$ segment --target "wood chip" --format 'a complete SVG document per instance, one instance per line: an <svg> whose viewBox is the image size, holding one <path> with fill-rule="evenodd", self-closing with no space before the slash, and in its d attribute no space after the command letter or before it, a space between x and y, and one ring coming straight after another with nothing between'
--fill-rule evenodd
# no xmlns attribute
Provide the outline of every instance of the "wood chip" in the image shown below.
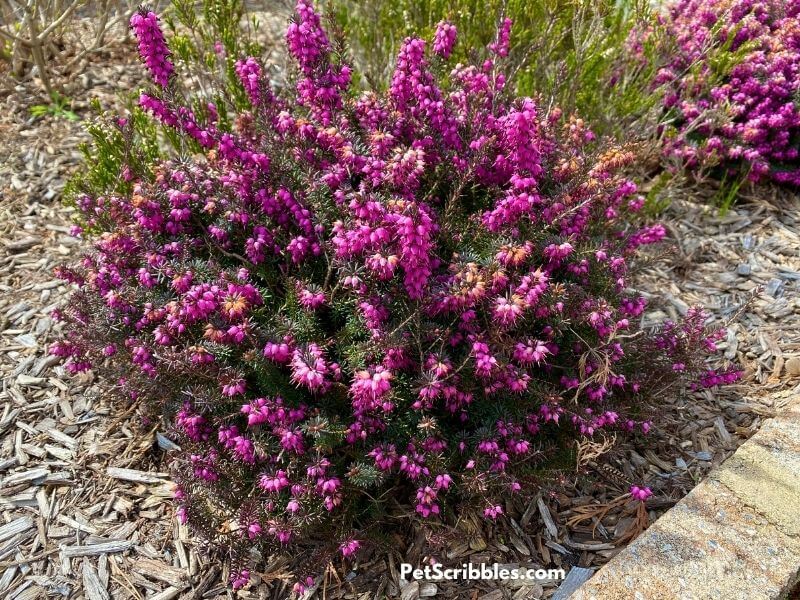
<svg viewBox="0 0 800 600"><path fill-rule="evenodd" d="M114 541L86 546L61 546L61 552L64 557L69 558L92 556L96 556L102 554L110 554L124 552L132 548L135 544L130 541Z"/></svg>
<svg viewBox="0 0 800 600"><path fill-rule="evenodd" d="M6 249L11 252L17 252L29 249L39 243L40 243L40 239L36 237L29 236L23 238L5 243Z"/></svg>
<svg viewBox="0 0 800 600"><path fill-rule="evenodd" d="M558 530L553 520L549 510L540 496L537 501L537 506L540 514L547 530L551 537L555 539L558 537Z"/></svg>
<svg viewBox="0 0 800 600"><path fill-rule="evenodd" d="M112 478L140 483L164 483L164 478L168 477L168 474L164 473L155 473L124 468L109 467L106 472Z"/></svg>
<svg viewBox="0 0 800 600"><path fill-rule="evenodd" d="M105 586L100 581L94 568L91 564L88 559L84 559L82 572L84 591L88 600L110 600L110 596Z"/></svg>
<svg viewBox="0 0 800 600"><path fill-rule="evenodd" d="M172 600L178 596L187 586L185 585L181 587L168 587L162 591L154 595L150 596L148 600Z"/></svg>
<svg viewBox="0 0 800 600"><path fill-rule="evenodd" d="M732 440L730 433L726 429L724 422L721 417L718 416L714 421L715 426L718 432L720 437L725 444L729 444Z"/></svg>
<svg viewBox="0 0 800 600"><path fill-rule="evenodd" d="M16 535L26 532L34 527L34 520L28 516L26 517L21 517L2 526L0 526L0 543L15 536Z"/></svg>
<svg viewBox="0 0 800 600"><path fill-rule="evenodd" d="M34 483L37 481L42 482L50 473L47 468L36 468L25 471L14 473L6 477L2 482L0 487L7 488L26 483Z"/></svg>
<svg viewBox="0 0 800 600"><path fill-rule="evenodd" d="M179 587L184 584L188 575L185 570L169 565L157 560L149 559L140 559L134 563L133 570L148 578L163 582L175 587Z"/></svg>

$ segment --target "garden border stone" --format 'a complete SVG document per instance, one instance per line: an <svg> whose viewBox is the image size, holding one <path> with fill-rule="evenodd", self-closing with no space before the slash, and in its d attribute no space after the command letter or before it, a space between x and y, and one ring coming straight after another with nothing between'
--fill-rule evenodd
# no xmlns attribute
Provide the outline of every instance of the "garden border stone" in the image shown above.
<svg viewBox="0 0 800 600"><path fill-rule="evenodd" d="M570 600L778 600L787 597L800 578L800 398L799 394L778 416L765 422L759 431L685 497L571 595Z"/></svg>

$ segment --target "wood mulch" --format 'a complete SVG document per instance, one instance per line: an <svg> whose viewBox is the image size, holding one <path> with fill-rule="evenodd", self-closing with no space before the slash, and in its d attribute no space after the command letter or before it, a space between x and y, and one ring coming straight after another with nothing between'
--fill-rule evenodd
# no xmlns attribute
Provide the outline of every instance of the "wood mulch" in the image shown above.
<svg viewBox="0 0 800 600"><path fill-rule="evenodd" d="M230 598L225 562L205 553L202 546L173 516L166 454L159 446L158 428L144 425L135 407L111 403L101 383L90 374L69 378L46 351L60 331L48 314L67 300L70 289L52 276L52 267L77 258L82 244L68 235L71 213L58 202L67 176L81 163L77 145L85 139L81 124L52 116L33 122L27 108L37 102L33 85L0 83L0 194L0 374L0 597L17 600L57 597L102 600L110 598ZM642 527L680 499L714 466L724 460L800 387L800 201L790 193L762 189L746 196L728 215L720 219L705 203L676 199L664 217L677 250L640 272L635 286L652 298L648 321L678 316L694 303L708 308L716 324L727 324L726 357L738 359L747 370L743 381L715 395L707 392L672 398L645 446L634 440L609 451L600 440L581 446L582 468L569 470L530 505L508 505L509 524L495 531L470 515L462 515L456 527L444 536L437 558L450 565L485 562L551 568L598 567L618 552ZM557 597L557 583L407 582L399 580L399 563L425 561L435 543L414 532L397 538L392 551L377 552L365 562L331 568L312 595L321 598L466 598L488 600ZM117 89L132 90L141 84L141 72L129 50L108 56L70 84L72 98L99 97L104 107L118 106ZM272 557L263 562L240 597L286 599L289 557ZM630 484L644 482L654 490L643 518L630 503L618 501ZM72 107L81 117L88 114L83 100Z"/></svg>

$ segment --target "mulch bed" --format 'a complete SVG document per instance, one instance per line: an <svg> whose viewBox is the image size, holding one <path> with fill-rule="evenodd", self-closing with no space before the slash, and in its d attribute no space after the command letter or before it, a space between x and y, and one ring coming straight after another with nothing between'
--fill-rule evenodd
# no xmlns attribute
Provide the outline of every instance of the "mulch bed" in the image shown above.
<svg viewBox="0 0 800 600"><path fill-rule="evenodd" d="M93 375L69 378L45 351L60 329L48 313L65 302L70 290L52 275L53 267L78 257L82 244L69 236L70 210L59 205L60 193L70 172L80 164L79 143L86 140L81 124L49 116L34 122L26 111L37 101L33 83L10 86L0 98L0 226L0 292L0 493L0 595L11 600L62 597L96 600L111 598L229 598L225 562L206 555L200 543L173 518L166 454L159 448L158 428L144 425L135 406L113 404ZM676 250L643 269L634 284L652 299L647 321L678 317L690 305L703 305L713 316L713 323L727 326L726 357L737 359L746 369L744 380L714 395L708 392L671 397L646 444L637 439L607 450L600 439L580 447L581 467L568 469L531 504L509 504L507 524L493 527L467 514L428 541L416 529L393 540L392 548L346 569L334 564L317 587L316 598L430 597L490 600L551 597L557 585L481 582L404 582L399 579L399 563L424 561L432 551L446 565L483 562L551 568L598 567L614 555L647 524L685 495L713 466L723 461L800 387L800 207L795 194L762 188L749 193L722 219L705 203L676 198L664 216ZM71 83L70 95L77 98L99 97L103 107L118 106L117 90L136 90L143 74L129 48L108 55ZM242 597L286 599L289 557L272 557L262 563ZM644 482L655 492L643 517L633 504L618 500L632 483ZM74 111L87 117L86 103L75 102Z"/></svg>

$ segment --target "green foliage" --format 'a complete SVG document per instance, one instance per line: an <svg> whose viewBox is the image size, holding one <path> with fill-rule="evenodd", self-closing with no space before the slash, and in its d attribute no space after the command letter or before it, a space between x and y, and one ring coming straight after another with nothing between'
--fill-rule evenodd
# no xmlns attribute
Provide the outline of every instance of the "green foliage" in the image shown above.
<svg viewBox="0 0 800 600"><path fill-rule="evenodd" d="M290 381L289 377L273 364L258 358L245 361L248 365L252 382L257 389L263 389L274 390L285 398L288 402L298 402L302 401L302 395L294 384ZM218 348L214 346L214 351L217 352Z"/></svg>
<svg viewBox="0 0 800 600"><path fill-rule="evenodd" d="M710 30L712 39L721 39L724 27L729 27L723 42L717 46L708 49L705 66L709 68L711 76L708 80L708 87L721 83L728 77L735 66L742 63L751 53L759 49L761 42L757 39L747 40L736 48L733 46L745 22L739 22L730 27L724 19L720 19ZM704 63L698 62L694 65L703 65Z"/></svg>
<svg viewBox="0 0 800 600"><path fill-rule="evenodd" d="M648 215L654 217L660 214L667 209L670 204L669 192L675 176L668 171L664 171L652 180L651 188L646 192L644 209Z"/></svg>
<svg viewBox="0 0 800 600"><path fill-rule="evenodd" d="M263 48L252 39L260 24L254 16L247 16L243 0L204 0L199 10L195 3L188 0L175 0L162 18L170 32L169 41L173 59L195 75L191 82L191 109L202 120L207 116L207 103L214 100L219 112L218 130L230 131L232 124L229 117L228 105L240 110L249 105L234 68L235 61L243 55L263 55ZM85 159L85 167L74 174L65 189L65 202L72 206L80 195L130 194L130 187L121 174L126 165L133 174L151 178L151 167L165 156L188 156L201 151L200 144L149 118L138 105L138 91L120 94L127 111L127 124L122 128L110 114L104 114L96 100L92 106L97 116L85 126L92 140L80 147ZM51 104L31 107L33 117L49 115L73 119L79 118L69 110L70 100L55 93Z"/></svg>
<svg viewBox="0 0 800 600"><path fill-rule="evenodd" d="M72 101L67 97L60 94L56 91L51 92L51 102L47 104L32 105L29 109L29 113L35 120L47 116L52 116L56 118L63 118L72 121L80 120L77 114L71 110Z"/></svg>
<svg viewBox="0 0 800 600"><path fill-rule="evenodd" d="M10 40L2 39L0 42L0 60L2 60L10 63L12 58L13 46Z"/></svg>
<svg viewBox="0 0 800 600"><path fill-rule="evenodd" d="M347 478L356 486L363 489L375 488L381 485L386 480L386 474L378 469L375 465L364 462L357 462L347 474Z"/></svg>
<svg viewBox="0 0 800 600"><path fill-rule="evenodd" d="M720 188L714 199L714 203L718 206L719 216L725 216L738 197L739 190L747 179L746 172L744 175L738 174L729 180L727 176L724 176L720 183Z"/></svg>

